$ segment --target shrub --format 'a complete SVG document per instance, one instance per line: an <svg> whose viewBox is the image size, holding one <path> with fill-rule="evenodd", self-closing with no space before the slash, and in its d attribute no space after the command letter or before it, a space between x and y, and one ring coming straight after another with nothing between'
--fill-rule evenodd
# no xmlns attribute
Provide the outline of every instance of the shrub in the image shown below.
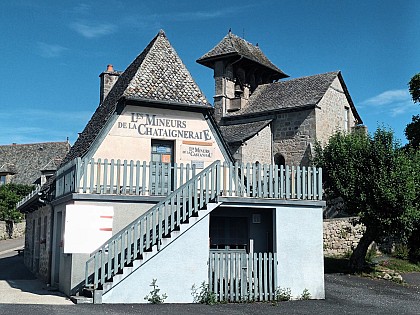
<svg viewBox="0 0 420 315"><path fill-rule="evenodd" d="M159 294L160 290L158 287L157 283L156 285L157 279L153 279L151 285L153 288L150 292L150 294L143 298L149 302L149 303L154 304L159 304L164 303L164 301L167 297L168 296L164 293L161 295Z"/></svg>
<svg viewBox="0 0 420 315"><path fill-rule="evenodd" d="M405 260L408 260L409 256L409 249L407 245L408 244L400 244L402 243L398 244L395 247L393 254L394 257Z"/></svg>
<svg viewBox="0 0 420 315"><path fill-rule="evenodd" d="M311 299L311 295L308 289L305 288L302 293L299 299L302 300L307 300Z"/></svg>
<svg viewBox="0 0 420 315"><path fill-rule="evenodd" d="M291 292L290 288L283 288L277 287L275 293L275 300L279 302L282 301L289 301L291 298Z"/></svg>
<svg viewBox="0 0 420 315"><path fill-rule="evenodd" d="M207 284L203 281L198 289L194 284L191 289L192 291L193 301L194 303L198 303L210 305L213 305L217 303L217 298L215 293L210 291L209 289L209 285Z"/></svg>

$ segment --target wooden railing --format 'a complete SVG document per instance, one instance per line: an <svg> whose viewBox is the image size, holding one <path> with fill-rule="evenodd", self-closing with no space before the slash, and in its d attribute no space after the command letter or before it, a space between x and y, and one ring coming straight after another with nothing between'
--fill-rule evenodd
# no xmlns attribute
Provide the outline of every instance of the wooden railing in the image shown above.
<svg viewBox="0 0 420 315"><path fill-rule="evenodd" d="M162 238L169 236L171 232L177 228L191 217L196 216L198 211L208 204L208 202L215 199L220 189L217 178L220 161L216 161L202 171L173 192L164 200L158 203L121 231L112 237L91 255L90 259L86 263L85 287L96 289L101 286L110 279L125 266L129 264L134 260L139 258L146 251L150 251L155 244L159 251Z"/></svg>
<svg viewBox="0 0 420 315"><path fill-rule="evenodd" d="M35 195L36 195L40 192L41 188L41 185L36 185L35 189L30 193L19 201L16 205L16 208L18 208L24 204L29 200Z"/></svg>
<svg viewBox="0 0 420 315"><path fill-rule="evenodd" d="M222 180L221 185L222 189L221 196L265 198L286 199L317 200L322 200L322 169L313 167L285 166L255 164L223 163L221 171Z"/></svg>
<svg viewBox="0 0 420 315"><path fill-rule="evenodd" d="M277 277L277 257L275 253L258 253L248 254L245 252L211 251L209 259L209 291L215 293L217 301L239 302L250 301L272 301L276 299Z"/></svg>
<svg viewBox="0 0 420 315"><path fill-rule="evenodd" d="M76 192L78 193L99 194L128 195L141 195L145 196L156 195L163 195L165 196L183 184L195 175L195 167L188 164L171 164L151 162L148 163L137 161L98 159L81 159L79 158L67 164L62 168L57 171L57 186L56 195L57 197Z"/></svg>
<svg viewBox="0 0 420 315"><path fill-rule="evenodd" d="M86 275L85 282L86 286L95 289L101 286L134 260L140 258L144 251L149 251L155 244L159 250L162 238L167 237L175 229L192 216L196 216L197 212L205 207L209 201L216 201L220 197L237 197L322 200L321 169L311 168L280 167L274 166L227 164L221 165L220 161L216 161L173 191L168 193L167 197L153 207L111 238L92 254L86 265ZM271 299L273 291L257 288L251 297L257 299ZM125 175L124 178L130 178L129 190L137 189L139 181L134 185L131 180L132 176ZM235 299L242 298L245 293L232 291ZM74 171L76 182L82 178L76 166ZM89 178L94 183L95 175ZM82 174L88 174L87 170L87 166ZM77 190L85 191L79 185ZM102 183L114 183L103 180ZM132 174L131 170L123 173ZM220 294L220 299L227 298ZM104 165L98 161L96 165ZM104 173L103 178L109 178ZM95 177L100 180L101 176ZM93 184L92 188L98 187ZM67 174L73 172L68 170ZM117 193L122 191L117 189ZM264 297L259 296L264 293ZM66 174L65 170L62 174Z"/></svg>
<svg viewBox="0 0 420 315"><path fill-rule="evenodd" d="M79 159L70 162L58 170L56 180L56 198L71 193L156 196L166 196L192 178L200 171L187 164L170 164L134 161ZM285 166L253 164L224 163L220 166L221 183L221 196L287 199L322 200L322 169L313 167Z"/></svg>

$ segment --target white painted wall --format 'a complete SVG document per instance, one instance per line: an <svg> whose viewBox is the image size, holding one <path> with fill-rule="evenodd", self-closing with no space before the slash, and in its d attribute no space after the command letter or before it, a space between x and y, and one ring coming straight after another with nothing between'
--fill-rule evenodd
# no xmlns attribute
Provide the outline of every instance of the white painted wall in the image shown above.
<svg viewBox="0 0 420 315"><path fill-rule="evenodd" d="M67 215L67 208L75 206L86 209L98 207L113 208L112 235L114 235L127 225L151 208L156 203L115 202L109 201L99 201L95 200L91 201L83 200L85 201L71 201L68 203L63 203L55 206L54 227L53 235L54 239L52 251L52 269L51 273L53 281L55 274L59 273L59 282L58 284L59 290L69 296L73 294L74 288L84 281L85 275L85 263L89 258L89 254L83 253L85 251L73 246L74 250L74 254L64 253L64 249L66 242L65 236L68 223L66 219ZM95 236L89 229L84 229L81 233L86 240ZM56 240L56 231L59 224L61 227L61 237ZM57 221L57 212L62 212L62 222ZM83 217L79 220L86 220L86 216ZM85 225L81 224L82 229ZM55 270L56 265L59 269Z"/></svg>
<svg viewBox="0 0 420 315"><path fill-rule="evenodd" d="M130 160L149 161L151 157L151 140L154 139L174 141L174 149L175 157L174 162L179 163L192 163L192 161L200 161L204 162L204 168L216 160L224 161L223 153L216 140L217 135L213 134L208 122L202 113L147 107L142 107L127 105L119 116L109 132L94 154L93 158ZM152 125L150 119L154 114L156 118L155 122L163 125ZM152 132L152 136L145 133L146 128ZM202 153L197 156L197 152Z"/></svg>
<svg viewBox="0 0 420 315"><path fill-rule="evenodd" d="M209 215L207 215L172 242L165 247L153 257L147 261L139 268L109 291L104 294L102 298L102 303L148 303L144 298L153 289L150 285L153 279L157 279L157 283L161 294L166 293L168 296L164 303L193 303L191 287L194 284L198 287L203 281L208 282L209 233Z"/></svg>
<svg viewBox="0 0 420 315"><path fill-rule="evenodd" d="M278 272L277 276L278 284L281 288L290 288L293 298L298 298L306 288L314 299L325 299L324 280L323 249L323 230L322 207L313 207L293 206L276 207L276 242L278 262Z"/></svg>

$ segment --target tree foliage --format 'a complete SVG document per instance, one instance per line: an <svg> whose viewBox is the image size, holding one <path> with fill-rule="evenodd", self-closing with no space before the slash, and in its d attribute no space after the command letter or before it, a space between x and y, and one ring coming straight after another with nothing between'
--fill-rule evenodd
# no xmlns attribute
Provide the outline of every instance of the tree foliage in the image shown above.
<svg viewBox="0 0 420 315"><path fill-rule="evenodd" d="M420 148L420 115L414 115L411 122L406 126L405 131L405 136L409 142L409 146L418 149ZM412 97L413 103L420 103L420 72L412 77L409 83L408 82L409 87L409 91Z"/></svg>
<svg viewBox="0 0 420 315"><path fill-rule="evenodd" d="M413 118L412 119L411 123L407 124L406 128L405 129L405 134L410 146L414 148L420 148L420 115L415 115L411 117Z"/></svg>
<svg viewBox="0 0 420 315"><path fill-rule="evenodd" d="M379 127L372 136L361 131L348 134L338 132L330 138L329 143L323 148L318 144L316 148L316 155L315 164L323 168L325 193L327 199L333 199L339 197L343 199L346 212L351 215L356 215L360 217L360 221L366 226L366 230L357 247L350 258L350 267L355 271L363 269L368 248L372 241L379 241L386 236L394 235L404 239L409 236L419 215L418 204L418 175L414 159L409 156L412 151L401 150L398 144L394 139L393 132Z"/></svg>
<svg viewBox="0 0 420 315"><path fill-rule="evenodd" d="M409 86L409 91L412 97L412 100L416 103L420 103L420 73L417 74L413 76L408 84Z"/></svg>
<svg viewBox="0 0 420 315"><path fill-rule="evenodd" d="M6 184L0 186L0 220L4 220L21 221L22 217L21 213L16 210L16 203L22 199L23 197L27 195L33 190L33 186L18 184Z"/></svg>

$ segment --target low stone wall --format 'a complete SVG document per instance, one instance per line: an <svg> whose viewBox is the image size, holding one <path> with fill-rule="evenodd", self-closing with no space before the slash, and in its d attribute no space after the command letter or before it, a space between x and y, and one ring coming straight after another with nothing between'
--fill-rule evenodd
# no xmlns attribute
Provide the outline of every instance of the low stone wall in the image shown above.
<svg viewBox="0 0 420 315"><path fill-rule="evenodd" d="M25 233L25 225L26 227L25 221L18 223L11 223L4 221L0 221L0 240L8 239L13 238L17 238L22 237Z"/></svg>
<svg viewBox="0 0 420 315"><path fill-rule="evenodd" d="M356 247L366 228L360 223L358 223L358 217L347 217L345 218L324 219L323 225L324 255L327 256L342 256L352 252Z"/></svg>

